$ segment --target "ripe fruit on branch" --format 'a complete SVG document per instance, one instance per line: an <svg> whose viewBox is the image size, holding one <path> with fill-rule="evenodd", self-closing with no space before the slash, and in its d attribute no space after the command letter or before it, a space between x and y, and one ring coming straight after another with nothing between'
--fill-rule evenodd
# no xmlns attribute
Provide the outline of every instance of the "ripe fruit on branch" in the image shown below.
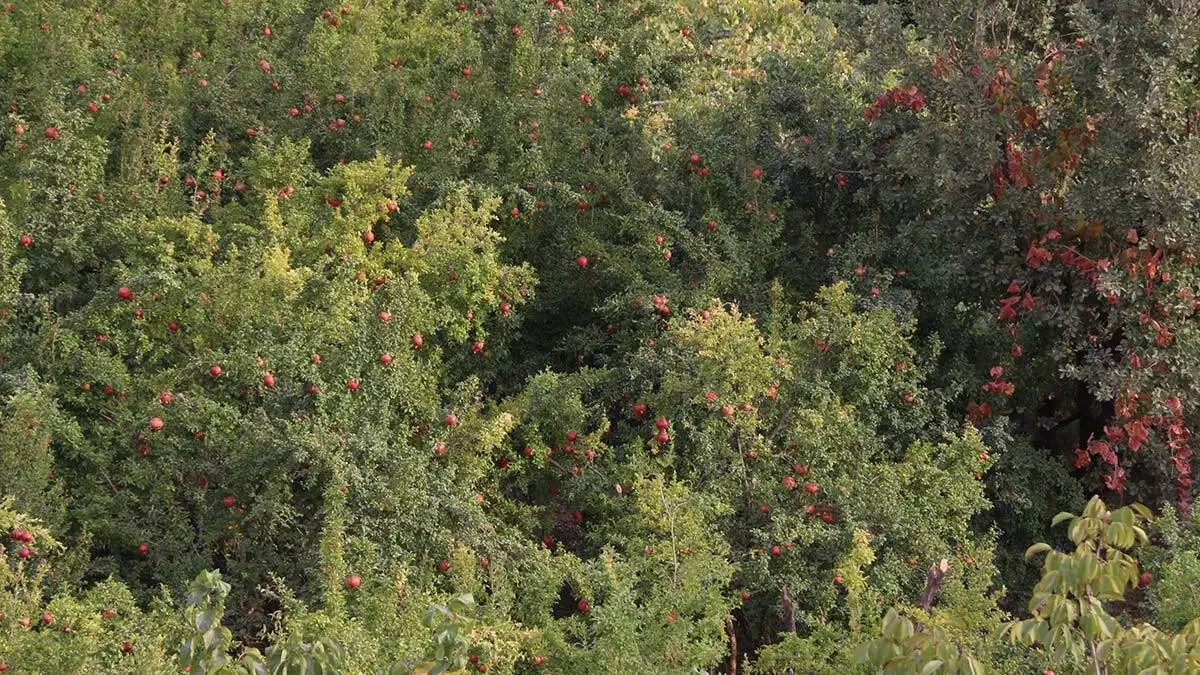
<svg viewBox="0 0 1200 675"><path fill-rule="evenodd" d="M346 580L346 586L351 589L357 589L361 586L362 582L362 578L356 574L351 574Z"/></svg>

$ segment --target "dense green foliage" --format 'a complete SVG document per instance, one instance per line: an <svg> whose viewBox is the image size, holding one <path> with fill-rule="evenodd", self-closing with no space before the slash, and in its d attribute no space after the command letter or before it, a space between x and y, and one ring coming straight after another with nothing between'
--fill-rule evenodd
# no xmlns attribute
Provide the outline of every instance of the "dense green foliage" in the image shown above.
<svg viewBox="0 0 1200 675"><path fill-rule="evenodd" d="M0 404L0 669L15 672L971 673L1200 671L1200 521L1193 504L1191 429L1199 417L1200 2L800 3L792 0L362 1L329 7L295 0L16 2L0 16Z"/></svg>

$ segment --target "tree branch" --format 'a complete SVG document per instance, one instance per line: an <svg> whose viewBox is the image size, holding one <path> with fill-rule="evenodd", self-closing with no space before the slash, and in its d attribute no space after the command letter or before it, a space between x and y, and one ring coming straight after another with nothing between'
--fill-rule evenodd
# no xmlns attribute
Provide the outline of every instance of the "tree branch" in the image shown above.
<svg viewBox="0 0 1200 675"><path fill-rule="evenodd" d="M736 634L735 634L732 615L726 615L725 626L729 642L730 650L730 655L728 661L728 675L737 675L737 666L738 658Z"/></svg>
<svg viewBox="0 0 1200 675"><path fill-rule="evenodd" d="M796 626L794 605L788 593L786 585L780 588L781 603L783 608L785 624L784 627L785 631L792 633L796 633Z"/></svg>
<svg viewBox="0 0 1200 675"><path fill-rule="evenodd" d="M928 574L926 586L921 595L921 598L918 604L924 611L929 611L936 597L940 592L942 583L949 568L948 560L943 558L940 562L931 566Z"/></svg>

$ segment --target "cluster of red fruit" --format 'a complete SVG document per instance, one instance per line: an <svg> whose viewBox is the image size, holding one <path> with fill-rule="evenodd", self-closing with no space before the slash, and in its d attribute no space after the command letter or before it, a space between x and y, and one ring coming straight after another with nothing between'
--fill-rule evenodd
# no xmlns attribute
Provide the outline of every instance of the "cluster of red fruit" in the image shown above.
<svg viewBox="0 0 1200 675"><path fill-rule="evenodd" d="M663 446L667 445L670 441L670 436L668 432L669 424L669 419L661 417L655 420L655 428L658 430L655 439L658 445Z"/></svg>
<svg viewBox="0 0 1200 675"><path fill-rule="evenodd" d="M834 516L831 505L827 502L819 502L806 506L806 513L814 517L819 518L823 522L828 524L833 522Z"/></svg>
<svg viewBox="0 0 1200 675"><path fill-rule="evenodd" d="M28 530L19 529L13 529L10 535L10 539L15 542L22 544L18 550L18 557L23 560L27 559L33 554L28 546L33 540L33 536Z"/></svg>
<svg viewBox="0 0 1200 675"><path fill-rule="evenodd" d="M633 89L628 85L624 84L617 87L617 94L627 100L630 105L638 103L637 95L633 95ZM638 78L638 91L643 92L648 91L648 82L644 76Z"/></svg>
<svg viewBox="0 0 1200 675"><path fill-rule="evenodd" d="M668 306L668 297L665 295L653 295L651 299L654 306L654 310L664 318L670 316L670 310Z"/></svg>
<svg viewBox="0 0 1200 675"><path fill-rule="evenodd" d="M790 551L794 549L794 544L791 542L785 542L782 546L777 544L772 546L769 550L770 557L777 558L782 555L784 549Z"/></svg>
<svg viewBox="0 0 1200 675"><path fill-rule="evenodd" d="M481 662L479 655L475 654L471 654L468 659L469 663L473 666L477 672L484 673L488 672L488 664Z"/></svg>
<svg viewBox="0 0 1200 675"><path fill-rule="evenodd" d="M806 506L806 514L822 519L824 523L832 523L834 519L832 507L828 502L817 502ZM802 489L809 495L817 495L821 490L820 484L810 480L802 485ZM795 489L798 485L798 481L791 475L786 475L780 481L782 486L789 491ZM792 473L797 476L807 476L810 472L810 466L798 463L792 467Z"/></svg>
<svg viewBox="0 0 1200 675"><path fill-rule="evenodd" d="M331 10L325 9L322 13L322 18L328 22L332 26L336 28L340 26L340 21L339 17L335 16ZM339 10L339 13L343 16L350 14L350 8L346 5L342 5Z"/></svg>
<svg viewBox="0 0 1200 675"><path fill-rule="evenodd" d="M578 435L576 431L571 431L566 434L566 443L561 445L556 444L549 449L548 456L552 456L556 451L569 456L573 456L575 452L575 444L578 439ZM594 461L595 457L595 451L588 449L583 453L583 457L589 462ZM579 476L581 471L578 466L574 466L571 470L572 475ZM527 456L532 456L533 451L526 447Z"/></svg>
<svg viewBox="0 0 1200 675"><path fill-rule="evenodd" d="M105 385L99 390L106 395L117 395L119 399L123 399L127 397L127 392L123 391L116 391L112 385ZM90 392L94 390L93 384L89 382L85 382L80 385L83 392Z"/></svg>

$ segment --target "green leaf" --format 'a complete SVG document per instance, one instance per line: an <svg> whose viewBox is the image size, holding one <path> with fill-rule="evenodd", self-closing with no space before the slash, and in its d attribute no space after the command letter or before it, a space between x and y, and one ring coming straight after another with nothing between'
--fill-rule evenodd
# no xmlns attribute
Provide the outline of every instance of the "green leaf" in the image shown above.
<svg viewBox="0 0 1200 675"><path fill-rule="evenodd" d="M1026 549L1024 556L1025 560L1029 560L1036 555L1052 550L1052 548L1049 544L1040 542L1032 545Z"/></svg>
<svg viewBox="0 0 1200 675"><path fill-rule="evenodd" d="M1075 518L1075 514L1067 512L1061 512L1056 514L1052 520L1051 525L1056 526L1065 521Z"/></svg>
<svg viewBox="0 0 1200 675"><path fill-rule="evenodd" d="M1038 621L1036 630L1034 636L1034 641L1038 643L1045 644L1049 638L1050 632L1050 627L1047 621Z"/></svg>
<svg viewBox="0 0 1200 675"><path fill-rule="evenodd" d="M1096 591L1099 596L1108 599L1117 599L1123 596L1122 585L1114 573L1110 573L1101 576L1097 581L1096 586Z"/></svg>
<svg viewBox="0 0 1200 675"><path fill-rule="evenodd" d="M921 671L920 670L921 675L930 675L938 670L943 666L943 662L939 660L934 660L925 664Z"/></svg>
<svg viewBox="0 0 1200 675"><path fill-rule="evenodd" d="M1077 570L1081 583L1086 584L1092 583L1096 578L1100 570L1099 561L1094 557L1090 555L1084 555L1077 562Z"/></svg>
<svg viewBox="0 0 1200 675"><path fill-rule="evenodd" d="M1079 518L1072 521L1068 529L1068 536L1077 546L1085 539L1086 535L1084 527L1084 519Z"/></svg>
<svg viewBox="0 0 1200 675"><path fill-rule="evenodd" d="M206 633L211 629L216 621L216 616L211 610L204 610L196 614L194 621L196 631L200 633Z"/></svg>
<svg viewBox="0 0 1200 675"><path fill-rule="evenodd" d="M1146 506L1138 502L1134 502L1126 507L1131 509L1146 520L1154 520L1153 512Z"/></svg>
<svg viewBox="0 0 1200 675"><path fill-rule="evenodd" d="M858 646L855 653L855 662L859 664L874 663L871 659L872 651L877 640L871 640Z"/></svg>

